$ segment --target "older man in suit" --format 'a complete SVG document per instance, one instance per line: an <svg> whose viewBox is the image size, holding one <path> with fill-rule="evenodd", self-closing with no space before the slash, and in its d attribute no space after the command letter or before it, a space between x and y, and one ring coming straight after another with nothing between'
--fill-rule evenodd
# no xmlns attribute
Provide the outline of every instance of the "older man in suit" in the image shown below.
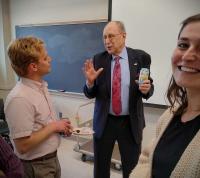
<svg viewBox="0 0 200 178"><path fill-rule="evenodd" d="M142 98L148 99L153 93L154 88L150 77L141 84L137 82L141 68L146 68L150 69L151 60L150 55L143 51L142 50L132 49L125 46L126 32L123 23L119 21L110 21L105 27L103 33L103 39L106 51L95 55L93 60L86 60L83 68L86 79L86 84L84 87L84 93L89 98L96 98L95 102L93 126L95 131L94 138L94 178L110 178L110 165L113 148L116 140L118 144L121 158L123 174L123 178L128 178L131 171L137 163L139 155L141 151L142 131L145 125Z"/></svg>

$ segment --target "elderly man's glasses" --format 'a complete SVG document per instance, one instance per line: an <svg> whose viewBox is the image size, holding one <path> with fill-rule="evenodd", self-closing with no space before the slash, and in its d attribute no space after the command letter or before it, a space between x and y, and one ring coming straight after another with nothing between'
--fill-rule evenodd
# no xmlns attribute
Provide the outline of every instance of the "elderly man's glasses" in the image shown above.
<svg viewBox="0 0 200 178"><path fill-rule="evenodd" d="M112 40L117 37L117 36L123 34L121 33L117 34L111 34L105 35L103 36L103 40L110 39L108 40Z"/></svg>

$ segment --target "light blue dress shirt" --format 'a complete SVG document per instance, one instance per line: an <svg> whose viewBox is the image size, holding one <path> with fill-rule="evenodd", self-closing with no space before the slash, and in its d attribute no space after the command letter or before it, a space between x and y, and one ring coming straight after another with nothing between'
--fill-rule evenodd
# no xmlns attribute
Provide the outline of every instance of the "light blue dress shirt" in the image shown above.
<svg viewBox="0 0 200 178"><path fill-rule="evenodd" d="M120 115L129 115L129 108L128 110L129 104L129 95L130 79L130 75L129 64L127 51L125 46L120 54L119 53L120 58L119 63L120 61L121 71L121 93L122 109L122 113L121 111ZM117 57L113 55L112 57L111 66L111 98L110 109L109 113L113 115L115 115L112 109L112 87L113 71L115 63L114 58Z"/></svg>

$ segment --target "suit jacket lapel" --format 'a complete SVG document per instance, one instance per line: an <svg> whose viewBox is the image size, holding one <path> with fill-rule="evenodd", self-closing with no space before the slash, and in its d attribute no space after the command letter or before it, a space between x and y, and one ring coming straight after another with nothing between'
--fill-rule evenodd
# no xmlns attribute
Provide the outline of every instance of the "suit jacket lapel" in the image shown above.
<svg viewBox="0 0 200 178"><path fill-rule="evenodd" d="M109 99L111 96L111 65L112 55L109 55L108 53L108 57L106 59L106 64L105 69L107 69L106 72L106 83Z"/></svg>
<svg viewBox="0 0 200 178"><path fill-rule="evenodd" d="M137 79L138 75L137 71L138 69L138 65L139 65L136 59L136 57L134 53L130 53L130 52L127 47L128 59L129 63L130 77L130 90L133 91L134 83L135 85L135 80Z"/></svg>

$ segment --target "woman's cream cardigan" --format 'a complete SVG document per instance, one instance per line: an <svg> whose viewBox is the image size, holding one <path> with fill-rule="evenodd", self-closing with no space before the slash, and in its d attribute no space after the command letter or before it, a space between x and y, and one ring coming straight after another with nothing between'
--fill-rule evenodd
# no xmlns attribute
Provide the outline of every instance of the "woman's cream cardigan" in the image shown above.
<svg viewBox="0 0 200 178"><path fill-rule="evenodd" d="M171 174L170 178L200 178L200 129L195 136L191 141L183 153L180 159ZM153 153L158 142L166 128L170 122L173 116L172 111L171 113L169 109L167 109L159 119L156 131L156 137L148 147L143 150L140 156L139 161L137 165L132 172L129 178L151 178L152 162L153 157Z"/></svg>

